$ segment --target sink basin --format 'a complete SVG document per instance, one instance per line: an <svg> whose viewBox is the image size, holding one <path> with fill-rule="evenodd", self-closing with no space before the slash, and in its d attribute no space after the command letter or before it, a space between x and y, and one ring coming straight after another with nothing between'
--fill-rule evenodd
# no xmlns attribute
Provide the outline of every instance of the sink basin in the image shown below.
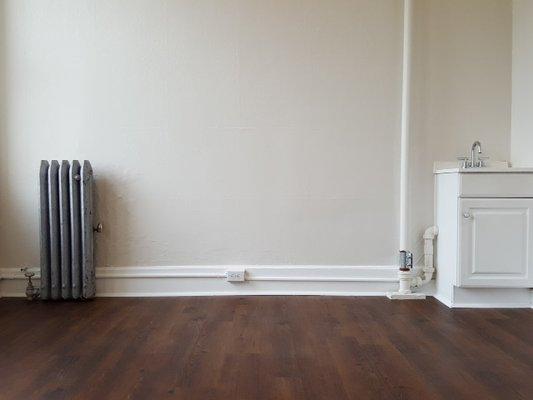
<svg viewBox="0 0 533 400"><path fill-rule="evenodd" d="M533 172L533 168L529 167L510 167L508 161L497 161L491 162L485 167L467 168L463 168L460 161L453 161L449 162L434 162L434 173L438 174L443 173L513 173L529 173Z"/></svg>

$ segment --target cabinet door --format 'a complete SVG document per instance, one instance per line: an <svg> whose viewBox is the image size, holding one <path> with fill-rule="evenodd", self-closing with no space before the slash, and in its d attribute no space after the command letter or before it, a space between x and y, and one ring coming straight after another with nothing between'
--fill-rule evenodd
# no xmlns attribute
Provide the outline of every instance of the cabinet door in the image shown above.
<svg viewBox="0 0 533 400"><path fill-rule="evenodd" d="M458 286L481 287L533 287L533 270L532 265L533 238L532 229L533 199L460 199L459 228L459 257Z"/></svg>

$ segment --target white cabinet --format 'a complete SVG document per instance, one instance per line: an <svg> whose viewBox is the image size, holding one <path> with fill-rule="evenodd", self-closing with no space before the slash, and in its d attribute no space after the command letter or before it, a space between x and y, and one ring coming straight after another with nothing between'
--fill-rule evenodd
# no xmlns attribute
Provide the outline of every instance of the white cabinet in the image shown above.
<svg viewBox="0 0 533 400"><path fill-rule="evenodd" d="M439 229L436 254L436 292L435 297L451 307L466 307L531 306L532 293L529 288L533 288L533 171L514 171L510 168L507 172L472 171L458 170L435 171L435 222Z"/></svg>
<svg viewBox="0 0 533 400"><path fill-rule="evenodd" d="M497 199L481 198L460 198L459 228L458 277L457 286L472 287L526 287L533 286L532 262L533 248L533 199L501 198Z"/></svg>

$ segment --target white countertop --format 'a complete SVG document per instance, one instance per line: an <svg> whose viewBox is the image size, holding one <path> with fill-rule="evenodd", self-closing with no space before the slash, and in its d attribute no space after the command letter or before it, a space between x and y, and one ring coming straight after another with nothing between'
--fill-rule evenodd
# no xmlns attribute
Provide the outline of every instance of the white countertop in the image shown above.
<svg viewBox="0 0 533 400"><path fill-rule="evenodd" d="M533 167L509 167L509 163L505 161L500 161L490 162L487 167L473 168L461 168L461 161L454 161L450 162L434 162L434 174L453 173L533 173Z"/></svg>

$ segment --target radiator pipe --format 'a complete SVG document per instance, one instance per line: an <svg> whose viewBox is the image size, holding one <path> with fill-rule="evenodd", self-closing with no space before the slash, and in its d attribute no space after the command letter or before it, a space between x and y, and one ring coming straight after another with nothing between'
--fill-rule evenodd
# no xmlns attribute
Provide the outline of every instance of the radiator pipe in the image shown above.
<svg viewBox="0 0 533 400"><path fill-rule="evenodd" d="M410 103L411 69L411 51L412 9L412 0L404 0L403 27L402 62L402 81L401 104L401 123L400 146L400 193L399 244L400 250L409 249L408 230L409 208L409 170L410 130Z"/></svg>
<svg viewBox="0 0 533 400"><path fill-rule="evenodd" d="M437 226L431 226L425 230L423 237L424 241L424 266L422 270L421 276L417 276L412 278L411 285L413 287L419 287L430 282L433 276L435 270L434 265L434 240L437 236L439 231Z"/></svg>
<svg viewBox="0 0 533 400"><path fill-rule="evenodd" d="M29 300L35 300L39 298L40 297L40 293L39 288L35 288L33 284L32 279L35 275L35 273L31 271L30 271L28 267L25 267L21 268L21 272L23 272L25 277L28 279L27 286L25 291L26 297Z"/></svg>
<svg viewBox="0 0 533 400"><path fill-rule="evenodd" d="M398 274L399 284L399 294L411 294L411 284L412 278L411 271L413 263L413 255L410 251L402 250L400 253L399 262L400 266Z"/></svg>

